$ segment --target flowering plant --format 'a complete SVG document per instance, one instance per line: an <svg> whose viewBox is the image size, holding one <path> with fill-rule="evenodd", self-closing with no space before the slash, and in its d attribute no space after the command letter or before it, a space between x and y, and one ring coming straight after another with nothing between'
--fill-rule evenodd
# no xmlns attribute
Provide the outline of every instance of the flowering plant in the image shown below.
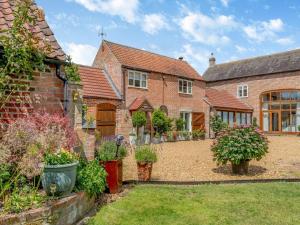
<svg viewBox="0 0 300 225"><path fill-rule="evenodd" d="M77 161L77 158L75 154L71 153L71 152L64 149L60 149L60 151L54 153L52 152L47 152L45 155L44 159L44 163L47 165L63 165L73 163Z"/></svg>
<svg viewBox="0 0 300 225"><path fill-rule="evenodd" d="M268 140L260 130L252 126L243 126L239 127L229 128L221 132L217 138L214 142L211 148L214 156L214 160L219 164L225 164L229 161L237 165L244 161L253 159L260 160L268 151Z"/></svg>

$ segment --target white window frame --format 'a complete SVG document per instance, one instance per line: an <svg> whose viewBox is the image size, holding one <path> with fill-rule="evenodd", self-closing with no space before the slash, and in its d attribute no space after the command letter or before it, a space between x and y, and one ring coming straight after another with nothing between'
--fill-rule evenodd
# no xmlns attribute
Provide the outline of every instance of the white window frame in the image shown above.
<svg viewBox="0 0 300 225"><path fill-rule="evenodd" d="M178 79L178 93L183 94L185 94L192 95L193 83L191 80L182 79ZM182 87L182 90L180 90L180 83L181 81L183 85L183 82L186 82L187 84L187 92L184 92ZM189 89L189 83L190 85L190 92Z"/></svg>
<svg viewBox="0 0 300 225"><path fill-rule="evenodd" d="M241 84L237 86L237 97L240 98L247 98L249 95L249 88L247 84ZM242 91L242 95L240 95L240 90ZM244 93L246 89L246 96Z"/></svg>
<svg viewBox="0 0 300 225"><path fill-rule="evenodd" d="M148 73L139 71L132 70L128 70L128 87L139 88L144 89L148 89ZM129 83L131 72L133 75L133 85L130 85L130 81ZM136 80L139 80L140 84L140 86L136 86L135 83ZM145 81L146 85L145 87L142 86L142 82ZM142 76L145 76L146 78L144 81L142 78ZM138 77L139 75L139 79L136 79L136 77Z"/></svg>
<svg viewBox="0 0 300 225"><path fill-rule="evenodd" d="M189 127L185 127L185 123L184 126L184 131L188 131L191 132L192 130L192 112L186 111L180 111L180 118L182 118L187 125ZM188 121L185 120L186 116L184 115L188 115Z"/></svg>

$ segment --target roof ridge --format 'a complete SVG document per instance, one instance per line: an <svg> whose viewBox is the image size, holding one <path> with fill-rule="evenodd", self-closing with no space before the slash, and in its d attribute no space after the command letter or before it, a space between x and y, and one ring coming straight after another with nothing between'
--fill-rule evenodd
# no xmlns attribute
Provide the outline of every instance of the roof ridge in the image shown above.
<svg viewBox="0 0 300 225"><path fill-rule="evenodd" d="M116 45L117 45L128 48L135 50L141 51L144 52L155 55L162 57L163 57L173 60L180 62L184 62L188 64L189 63L185 60L181 60L168 56L157 53L147 50L145 50L138 48L126 45L113 42L105 40L103 40L103 42L110 43Z"/></svg>

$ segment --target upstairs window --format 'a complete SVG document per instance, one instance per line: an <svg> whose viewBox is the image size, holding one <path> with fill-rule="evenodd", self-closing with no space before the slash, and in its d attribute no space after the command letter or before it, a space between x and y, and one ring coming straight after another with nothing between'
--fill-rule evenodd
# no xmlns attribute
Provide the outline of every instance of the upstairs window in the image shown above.
<svg viewBox="0 0 300 225"><path fill-rule="evenodd" d="M179 79L179 93L188 94L192 94L192 81L187 80Z"/></svg>
<svg viewBox="0 0 300 225"><path fill-rule="evenodd" d="M248 85L238 85L237 90L237 97L241 98L248 97Z"/></svg>
<svg viewBox="0 0 300 225"><path fill-rule="evenodd" d="M136 71L129 71L128 80L128 86L131 87L143 88L147 88L147 73Z"/></svg>

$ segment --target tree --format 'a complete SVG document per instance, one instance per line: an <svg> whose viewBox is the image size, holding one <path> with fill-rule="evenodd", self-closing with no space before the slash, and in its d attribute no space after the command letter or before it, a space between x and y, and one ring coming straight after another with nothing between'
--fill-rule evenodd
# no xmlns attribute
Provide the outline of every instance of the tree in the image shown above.
<svg viewBox="0 0 300 225"><path fill-rule="evenodd" d="M132 122L133 126L137 128L137 136L138 134L138 129L141 127L146 125L147 120L145 112L141 111L136 111L138 112L134 112L132 116Z"/></svg>

